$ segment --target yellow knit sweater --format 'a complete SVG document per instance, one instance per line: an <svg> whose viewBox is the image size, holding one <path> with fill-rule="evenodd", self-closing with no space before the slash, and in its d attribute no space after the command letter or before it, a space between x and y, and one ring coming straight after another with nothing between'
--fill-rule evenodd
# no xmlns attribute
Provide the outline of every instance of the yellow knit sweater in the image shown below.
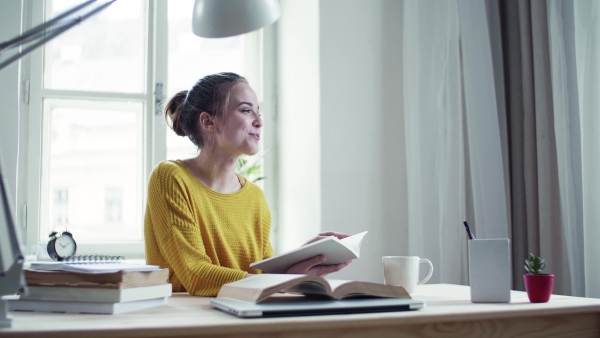
<svg viewBox="0 0 600 338"><path fill-rule="evenodd" d="M187 291L191 294L199 296L215 296L223 284L242 279L246 273L260 273L259 270L249 268L250 263L272 256L273 252L269 239L271 216L263 191L253 183L242 179L243 185L239 191L229 194L218 193L208 188L191 174L183 161L163 161L154 169L149 180L144 232L147 263L170 269L170 279L174 292Z"/></svg>

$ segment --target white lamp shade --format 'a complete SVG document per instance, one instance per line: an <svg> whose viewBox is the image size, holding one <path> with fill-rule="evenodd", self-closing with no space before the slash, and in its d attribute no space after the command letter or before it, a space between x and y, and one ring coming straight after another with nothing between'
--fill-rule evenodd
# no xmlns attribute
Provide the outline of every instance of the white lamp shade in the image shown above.
<svg viewBox="0 0 600 338"><path fill-rule="evenodd" d="M280 17L280 5L278 0L195 0L193 12L192 25L192 29L195 34L201 37L212 38L220 38L238 35L253 31L269 25L275 22Z"/></svg>

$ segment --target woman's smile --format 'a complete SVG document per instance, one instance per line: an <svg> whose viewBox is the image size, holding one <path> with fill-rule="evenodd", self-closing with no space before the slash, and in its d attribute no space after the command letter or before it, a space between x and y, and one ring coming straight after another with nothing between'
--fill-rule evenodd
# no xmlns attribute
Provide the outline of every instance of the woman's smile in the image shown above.
<svg viewBox="0 0 600 338"><path fill-rule="evenodd" d="M250 136L251 136L257 140L258 142L260 139L260 133L256 132L258 133L252 133L251 131Z"/></svg>

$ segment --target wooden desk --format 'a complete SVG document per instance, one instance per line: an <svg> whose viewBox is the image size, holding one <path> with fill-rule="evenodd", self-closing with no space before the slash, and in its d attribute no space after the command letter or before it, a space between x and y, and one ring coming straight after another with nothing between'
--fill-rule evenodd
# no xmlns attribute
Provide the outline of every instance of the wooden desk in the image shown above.
<svg viewBox="0 0 600 338"><path fill-rule="evenodd" d="M316 316L258 319L240 319L211 308L208 304L209 299L190 296L186 294L176 294L172 296L167 306L119 315L95 315L12 312L14 327L0 330L0 336L75 337L169 337L183 336L204 337L366 337L517 337L600 337L600 299L582 298L562 296L552 296L550 302L542 304L530 304L524 292L513 292L511 304L474 304L470 302L469 288L465 286L440 284L419 286L413 297L427 301L427 307L417 311L386 313Z"/></svg>

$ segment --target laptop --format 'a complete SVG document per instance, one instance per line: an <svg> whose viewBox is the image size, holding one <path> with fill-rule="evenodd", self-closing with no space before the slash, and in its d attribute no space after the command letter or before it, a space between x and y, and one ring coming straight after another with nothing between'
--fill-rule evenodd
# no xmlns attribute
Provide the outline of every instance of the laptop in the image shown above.
<svg viewBox="0 0 600 338"><path fill-rule="evenodd" d="M415 310L425 307L425 302L413 299L391 298L356 298L340 300L333 300L313 299L302 297L271 297L259 303L255 303L251 302L228 298L215 298L210 301L211 306L215 308L241 318L253 318L318 315L387 312Z"/></svg>

